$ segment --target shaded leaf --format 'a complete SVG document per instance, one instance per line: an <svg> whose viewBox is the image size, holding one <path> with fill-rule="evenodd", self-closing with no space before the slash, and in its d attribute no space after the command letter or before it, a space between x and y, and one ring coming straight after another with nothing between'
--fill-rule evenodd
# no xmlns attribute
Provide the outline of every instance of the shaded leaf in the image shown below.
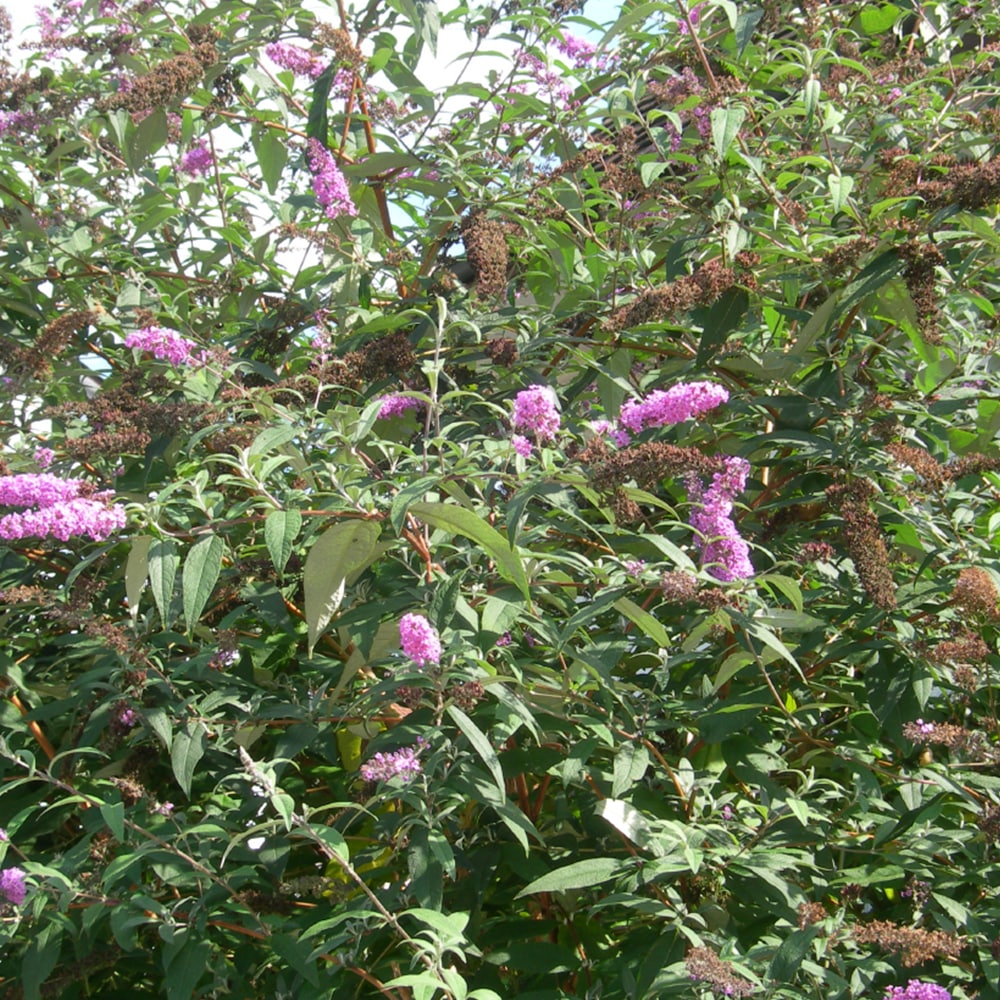
<svg viewBox="0 0 1000 1000"><path fill-rule="evenodd" d="M301 529L302 517L297 509L274 510L266 519L264 531L266 545L276 571L281 575L293 550L295 541Z"/></svg>
<svg viewBox="0 0 1000 1000"><path fill-rule="evenodd" d="M311 656L316 643L342 602L348 576L362 567L375 551L380 530L378 525L371 521L354 519L337 523L321 535L311 548L304 567L304 612L308 628L308 652Z"/></svg>
<svg viewBox="0 0 1000 1000"><path fill-rule="evenodd" d="M518 893L515 898L542 892L559 892L572 889L585 888L610 881L622 871L622 861L610 858L594 858L570 864L549 873L533 881Z"/></svg>
<svg viewBox="0 0 1000 1000"><path fill-rule="evenodd" d="M197 623L219 578L225 545L223 539L215 534L200 540L190 551L185 559L182 577L182 590L184 614L189 634Z"/></svg>
<svg viewBox="0 0 1000 1000"><path fill-rule="evenodd" d="M525 598L530 600L529 584L520 557L500 533L474 512L453 504L433 503L415 503L408 508L413 515L437 528L451 531L469 538L478 544L494 559L501 574L520 589Z"/></svg>
<svg viewBox="0 0 1000 1000"><path fill-rule="evenodd" d="M150 546L148 558L149 577L154 598L159 611L163 628L168 628L171 620L171 609L176 575L180 560L175 544L172 539L157 540Z"/></svg>
<svg viewBox="0 0 1000 1000"><path fill-rule="evenodd" d="M171 752L171 764L175 778L187 797L190 798L191 784L195 770L205 751L205 735L203 726L196 722L189 722L184 730L179 731L174 734Z"/></svg>

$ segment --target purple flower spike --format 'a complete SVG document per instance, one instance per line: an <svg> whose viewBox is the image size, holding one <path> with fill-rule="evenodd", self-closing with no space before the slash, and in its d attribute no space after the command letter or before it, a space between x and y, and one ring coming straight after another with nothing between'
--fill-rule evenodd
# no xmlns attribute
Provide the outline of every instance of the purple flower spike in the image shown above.
<svg viewBox="0 0 1000 1000"><path fill-rule="evenodd" d="M425 617L417 614L410 613L403 616L400 622L400 638L403 651L422 668L429 663L436 664L440 662L442 651L440 641L435 630Z"/></svg>
<svg viewBox="0 0 1000 1000"><path fill-rule="evenodd" d="M424 745L419 742L417 746L407 747L391 753L377 753L360 768L361 777L367 781L387 781L397 777L406 783L422 771L418 756Z"/></svg>
<svg viewBox="0 0 1000 1000"><path fill-rule="evenodd" d="M15 906L20 905L24 902L26 895L26 888L25 873L19 868L13 867L0 871L0 898Z"/></svg>
<svg viewBox="0 0 1000 1000"><path fill-rule="evenodd" d="M548 386L536 385L517 393L513 409L513 423L515 428L531 430L538 440L550 440L555 438L560 426L560 417L555 393Z"/></svg>
<svg viewBox="0 0 1000 1000"><path fill-rule="evenodd" d="M687 485L692 500L701 505L691 513L691 526L701 534L698 543L702 550L702 559L714 576L721 581L730 581L752 576L754 572L749 556L749 547L740 535L731 517L734 498L744 489L749 471L749 465L744 458L726 457L724 470L713 477L711 485L707 488L694 476L689 477Z"/></svg>
<svg viewBox="0 0 1000 1000"><path fill-rule="evenodd" d="M700 416L729 400L729 393L723 386L709 382L680 383L667 390L656 390L641 401L629 400L622 408L620 420L622 426L633 433L638 433L647 427L658 427L678 423Z"/></svg>
<svg viewBox="0 0 1000 1000"><path fill-rule="evenodd" d="M378 417L384 419L401 416L410 409L419 409L422 404L420 400L410 397L397 394L390 394L382 398L382 404L379 410Z"/></svg>
<svg viewBox="0 0 1000 1000"><path fill-rule="evenodd" d="M309 139L307 152L309 167L313 175L312 186L318 202L323 208L327 217L332 219L342 215L353 217L357 215L357 209L350 197L348 185L333 156L317 139Z"/></svg>
<svg viewBox="0 0 1000 1000"><path fill-rule="evenodd" d="M199 140L183 155L180 165L181 171L194 177L203 176L211 172L215 163L214 157L205 140Z"/></svg>
<svg viewBox="0 0 1000 1000"><path fill-rule="evenodd" d="M885 996L885 1000L951 1000L952 995L948 990L935 984L914 979L911 979L906 987L896 986L888 987Z"/></svg>
<svg viewBox="0 0 1000 1000"><path fill-rule="evenodd" d="M150 352L157 359L167 361L175 367L197 363L199 359L193 354L197 344L173 330L154 326L150 326L127 334L124 346Z"/></svg>

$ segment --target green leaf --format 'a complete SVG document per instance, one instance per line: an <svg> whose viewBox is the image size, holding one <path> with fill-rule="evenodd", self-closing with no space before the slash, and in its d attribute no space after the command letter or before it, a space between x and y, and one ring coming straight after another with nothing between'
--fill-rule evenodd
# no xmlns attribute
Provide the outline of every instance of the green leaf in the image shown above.
<svg viewBox="0 0 1000 1000"><path fill-rule="evenodd" d="M751 7L740 12L737 18L735 33L737 45L737 55L741 57L752 38L758 24L764 15L764 10L759 7Z"/></svg>
<svg viewBox="0 0 1000 1000"><path fill-rule="evenodd" d="M644 186L648 188L655 182L658 177L671 167L670 162L660 161L647 161L641 163L639 167L640 171L640 178Z"/></svg>
<svg viewBox="0 0 1000 1000"><path fill-rule="evenodd" d="M506 792L505 781L501 765L495 750L486 736L470 718L455 705L450 705L447 710L453 720L486 765L500 793L501 801L506 801Z"/></svg>
<svg viewBox="0 0 1000 1000"><path fill-rule="evenodd" d="M25 1000L39 1000L41 987L54 969L60 953L63 928L61 924L54 921L40 924L40 928L34 931L34 936L22 959L20 973L20 983Z"/></svg>
<svg viewBox="0 0 1000 1000"><path fill-rule="evenodd" d="M710 113L710 119L713 143L715 151L719 158L723 159L738 134L746 115L745 109L740 106L729 108L715 108Z"/></svg>
<svg viewBox="0 0 1000 1000"><path fill-rule="evenodd" d="M225 546L225 542L220 536L212 535L200 540L190 551L185 560L182 577L182 589L184 614L189 635L197 623L219 578Z"/></svg>
<svg viewBox="0 0 1000 1000"><path fill-rule="evenodd" d="M893 4L886 4L882 6L877 6L873 4L866 4L861 7L859 18L862 30L868 36L885 33L893 27L902 12L900 7Z"/></svg>
<svg viewBox="0 0 1000 1000"><path fill-rule="evenodd" d="M819 106L822 89L820 81L815 76L810 76L803 86L803 102L807 117L808 126L811 127L814 116Z"/></svg>
<svg viewBox="0 0 1000 1000"><path fill-rule="evenodd" d="M747 313L749 306L749 294L745 289L738 286L732 286L725 291L709 309L696 311L695 319L704 328L699 342L697 360L699 366L705 365L708 361L728 339L731 333L739 327Z"/></svg>
<svg viewBox="0 0 1000 1000"><path fill-rule="evenodd" d="M641 848L650 850L655 856L662 857L665 853L663 847L657 842L652 828L640 811L629 803L616 798L601 800L597 805L595 812L635 845Z"/></svg>
<svg viewBox="0 0 1000 1000"><path fill-rule="evenodd" d="M332 60L330 64L317 79L313 87L306 131L307 138L315 138L326 147L329 128L328 117L328 102L330 89L337 69L337 60Z"/></svg>
<svg viewBox="0 0 1000 1000"><path fill-rule="evenodd" d="M412 503L425 494L439 482L438 477L426 476L418 479L402 488L394 497L390 509L390 522L397 534L401 533L405 524L406 515Z"/></svg>
<svg viewBox="0 0 1000 1000"><path fill-rule="evenodd" d="M147 581L149 573L149 551L153 541L152 536L141 536L133 540L126 564L125 577L126 598L133 621L137 618L140 598Z"/></svg>
<svg viewBox="0 0 1000 1000"><path fill-rule="evenodd" d="M175 578L180 561L175 544L171 539L157 540L150 546L148 560L149 576L154 599L160 614L162 626L165 630L169 627L171 619L171 606L173 598Z"/></svg>
<svg viewBox="0 0 1000 1000"><path fill-rule="evenodd" d="M210 966L211 945L208 941L195 939L186 935L178 942L173 942L163 948L164 982L168 1000L190 1000L195 995L194 989Z"/></svg>
<svg viewBox="0 0 1000 1000"><path fill-rule="evenodd" d="M312 547L306 560L303 579L304 593L304 613L308 628L308 654L310 658L319 637L339 608L344 596L348 576L363 567L375 551L380 531L379 526L373 521L352 519L336 524L321 535Z"/></svg>
<svg viewBox="0 0 1000 1000"><path fill-rule="evenodd" d="M410 506L409 512L418 518L438 528L460 534L479 544L494 560L501 575L515 585L530 602L530 591L528 581L519 555L500 533L474 512L453 504L433 503L415 503Z"/></svg>
<svg viewBox="0 0 1000 1000"><path fill-rule="evenodd" d="M613 771L612 795L616 799L629 790L642 778L648 768L649 760L649 754L647 749L642 743L631 741L622 744L615 757Z"/></svg>
<svg viewBox="0 0 1000 1000"><path fill-rule="evenodd" d="M769 978L784 983L789 983L797 973L804 959L809 952L811 944L821 930L821 925L814 924L804 929L792 932L782 943L772 959L768 972Z"/></svg>
<svg viewBox="0 0 1000 1000"><path fill-rule="evenodd" d="M315 961L310 959L313 949L309 944L290 934L279 934L272 934L269 939L270 944L276 954L287 963L288 967L304 977L311 985L319 987L319 977Z"/></svg>
<svg viewBox="0 0 1000 1000"><path fill-rule="evenodd" d="M831 173L827 179L827 185L831 195L833 210L836 213L843 211L855 184L853 176L837 173Z"/></svg>
<svg viewBox="0 0 1000 1000"><path fill-rule="evenodd" d="M171 750L173 733L169 717L163 707L150 707L143 712L143 719L146 724L163 743L164 747L167 751Z"/></svg>
<svg viewBox="0 0 1000 1000"><path fill-rule="evenodd" d="M121 801L112 803L108 802L100 804L100 812L115 839L121 842L124 838L124 805Z"/></svg>
<svg viewBox="0 0 1000 1000"><path fill-rule="evenodd" d="M622 870L622 862L612 858L595 858L572 863L536 879L518 893L515 898L542 892L557 892L588 887L605 883L615 878Z"/></svg>
<svg viewBox="0 0 1000 1000"><path fill-rule="evenodd" d="M164 144L168 136L168 125L166 113L162 108L157 108L139 122L140 123L129 131L126 145L123 150L127 154L128 165L137 170L147 158Z"/></svg>
<svg viewBox="0 0 1000 1000"><path fill-rule="evenodd" d="M735 650L727 656L720 666L716 676L713 681L713 690L717 691L729 680L745 667L756 662L756 658L750 653L745 650Z"/></svg>
<svg viewBox="0 0 1000 1000"><path fill-rule="evenodd" d="M255 145L257 161L261 171L261 175L271 194L273 195L279 183L288 158L288 145L283 136L276 129L265 128L264 132Z"/></svg>
<svg viewBox="0 0 1000 1000"><path fill-rule="evenodd" d="M273 426L267 427L257 435L248 450L248 456L262 456L276 450L296 437L299 432L297 428L290 424L284 422Z"/></svg>
<svg viewBox="0 0 1000 1000"><path fill-rule="evenodd" d="M339 831L332 827L323 825L314 825L312 831L316 838L335 856L345 862L349 862L350 856L349 846Z"/></svg>
<svg viewBox="0 0 1000 1000"><path fill-rule="evenodd" d="M671 646L671 640L669 634L655 617L628 598L622 597L614 602L614 607L637 626L661 648L666 649Z"/></svg>
<svg viewBox="0 0 1000 1000"><path fill-rule="evenodd" d="M189 799L194 771L205 752L205 737L204 728L199 722L190 721L185 729L174 734L171 752L171 762L174 775L179 785Z"/></svg>
<svg viewBox="0 0 1000 1000"><path fill-rule="evenodd" d="M266 519L264 527L265 542L277 573L281 576L294 547L294 543L301 529L302 521L301 513L297 509L274 510Z"/></svg>

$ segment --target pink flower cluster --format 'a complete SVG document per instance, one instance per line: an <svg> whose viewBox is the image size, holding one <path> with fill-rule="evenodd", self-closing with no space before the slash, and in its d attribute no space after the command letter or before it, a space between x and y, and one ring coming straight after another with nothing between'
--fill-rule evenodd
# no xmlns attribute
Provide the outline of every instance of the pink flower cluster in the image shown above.
<svg viewBox="0 0 1000 1000"><path fill-rule="evenodd" d="M50 507L56 504L71 501L81 496L85 485L82 480L64 479L49 473L27 473L0 477L0 505L18 507Z"/></svg>
<svg viewBox="0 0 1000 1000"><path fill-rule="evenodd" d="M952 996L948 990L938 985L914 979L910 979L906 987L892 986L887 988L884 1000L951 1000Z"/></svg>
<svg viewBox="0 0 1000 1000"><path fill-rule="evenodd" d="M517 66L528 70L533 77L541 94L549 96L561 105L569 107L572 103L572 89L564 80L562 75L549 69L542 59L525 50L521 50L514 56ZM513 92L521 92L515 87Z"/></svg>
<svg viewBox="0 0 1000 1000"><path fill-rule="evenodd" d="M696 476L689 476L687 483L690 496L699 506L691 513L691 525L699 534L698 544L701 549L702 561L716 578L724 582L753 576L754 571L749 556L749 547L740 535L731 517L734 498L745 488L750 466L746 459L728 456L724 461L724 470L714 475L710 486L706 488Z"/></svg>
<svg viewBox="0 0 1000 1000"><path fill-rule="evenodd" d="M567 32L561 40L557 40L555 44L558 51L572 61L577 69L581 69L591 63L596 53L597 48L594 43ZM596 69L605 69L610 61L614 58L607 55L601 55L592 63Z"/></svg>
<svg viewBox="0 0 1000 1000"><path fill-rule="evenodd" d="M327 217L332 219L342 215L353 217L357 215L357 209L351 199L347 183L332 154L316 138L309 138L307 152L309 167L313 175L312 186L318 202L323 208Z"/></svg>
<svg viewBox="0 0 1000 1000"><path fill-rule="evenodd" d="M300 76L306 76L316 80L326 68L327 63L301 48L292 44L281 42L272 42L265 47L265 53L270 60L280 67Z"/></svg>
<svg viewBox="0 0 1000 1000"><path fill-rule="evenodd" d="M90 494L87 484L81 480L64 480L47 473L0 476L0 505L27 508L20 512L12 512L0 517L0 539L11 541L31 537L53 537L64 542L75 536L86 536L96 541L102 540L125 525L125 512L121 507L108 506L109 493Z"/></svg>
<svg viewBox="0 0 1000 1000"><path fill-rule="evenodd" d="M436 664L440 662L442 651L441 643L434 628L424 616L412 613L408 613L401 618L399 627L401 644L404 653L416 662L419 667L423 668L429 663Z"/></svg>
<svg viewBox="0 0 1000 1000"><path fill-rule="evenodd" d="M622 426L633 433L638 433L646 427L657 427L682 422L705 413L728 401L729 393L723 386L710 382L679 383L667 390L655 390L642 400L629 400L622 408L620 419Z"/></svg>
<svg viewBox="0 0 1000 1000"><path fill-rule="evenodd" d="M26 895L25 873L19 868L13 867L0 871L0 899L14 905L20 905L24 902Z"/></svg>
<svg viewBox="0 0 1000 1000"><path fill-rule="evenodd" d="M65 33L73 25L74 17L78 15L83 5L82 0L70 0L62 5L63 10L57 15L51 7L36 5L35 12L37 18L41 42L47 49L46 54L51 57L58 49L66 47Z"/></svg>
<svg viewBox="0 0 1000 1000"><path fill-rule="evenodd" d="M154 326L150 326L129 333L125 339L125 347L134 348L152 353L155 358L167 361L175 367L196 363L201 359L194 354L196 344L176 331Z"/></svg>
<svg viewBox="0 0 1000 1000"><path fill-rule="evenodd" d="M560 417L557 399L552 389L542 385L535 385L517 393L513 406L513 424L516 429L526 429L532 432L538 440L550 440L555 438L560 426Z"/></svg>
<svg viewBox="0 0 1000 1000"><path fill-rule="evenodd" d="M518 434L514 434L511 439L511 443L514 450L518 455L526 459L530 457L532 452L533 447L531 442L527 437Z"/></svg>
<svg viewBox="0 0 1000 1000"><path fill-rule="evenodd" d="M408 747L389 753L378 752L360 768L361 777L366 781L387 781L397 777L407 782L420 773L422 769L418 756L427 744L427 740L421 739L416 746Z"/></svg>
<svg viewBox="0 0 1000 1000"><path fill-rule="evenodd" d="M378 415L381 420L402 415L410 409L418 409L422 405L421 401L414 398L397 394L391 394L382 398L382 403Z"/></svg>
<svg viewBox="0 0 1000 1000"><path fill-rule="evenodd" d="M180 170L185 173L195 177L207 175L213 168L215 163L215 159L205 140L199 140L181 157Z"/></svg>
<svg viewBox="0 0 1000 1000"><path fill-rule="evenodd" d="M0 111L0 138L10 133L23 133L33 130L37 123L35 116L31 112L13 111Z"/></svg>

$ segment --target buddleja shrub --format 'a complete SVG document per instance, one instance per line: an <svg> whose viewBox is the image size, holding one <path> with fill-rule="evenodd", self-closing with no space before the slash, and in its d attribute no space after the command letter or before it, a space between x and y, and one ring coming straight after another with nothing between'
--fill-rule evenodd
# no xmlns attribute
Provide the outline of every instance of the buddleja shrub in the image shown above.
<svg viewBox="0 0 1000 1000"><path fill-rule="evenodd" d="M26 51L7 36L0 91L2 473L0 477L2 725L0 986L5 997L608 998L743 996L934 1000L997 996L1000 951L997 669L1000 380L994 355L998 298L997 13L993 4L632 2L601 26L571 3L437 9L432 1L306 8L274 2L198 4L63 0L38 12L40 33ZM422 83L434 50L459 81L439 90Z"/></svg>

